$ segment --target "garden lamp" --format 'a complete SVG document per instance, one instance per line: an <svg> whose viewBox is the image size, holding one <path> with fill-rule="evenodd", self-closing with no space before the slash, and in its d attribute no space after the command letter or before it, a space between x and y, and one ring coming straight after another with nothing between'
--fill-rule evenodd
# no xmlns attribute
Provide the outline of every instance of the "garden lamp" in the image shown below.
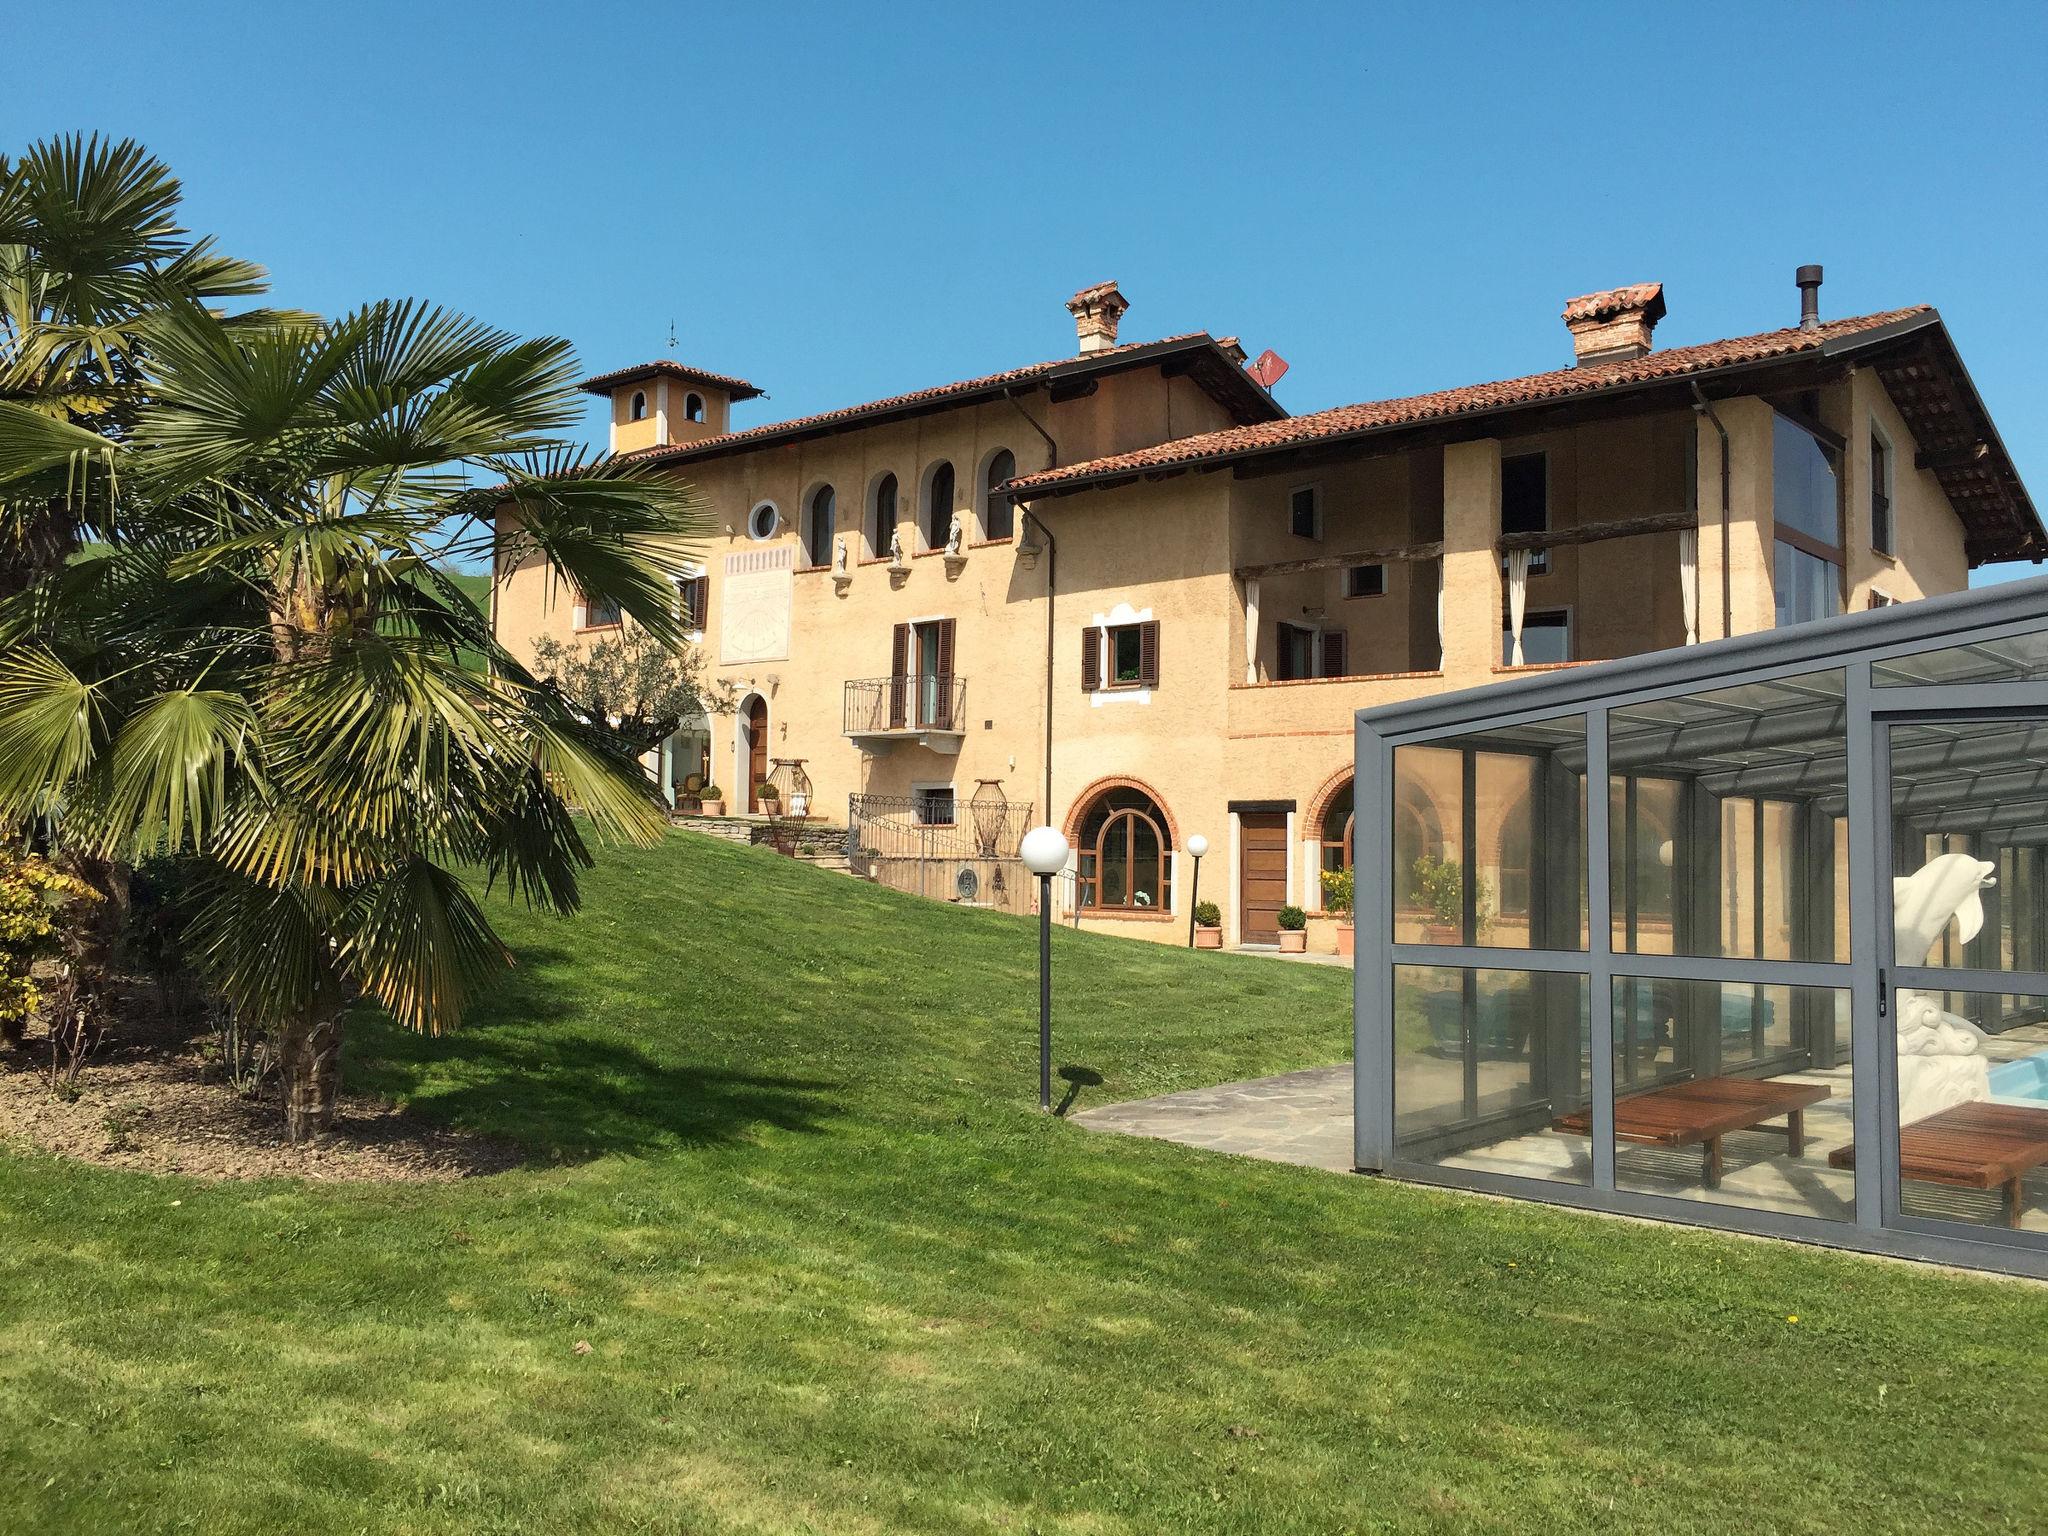
<svg viewBox="0 0 2048 1536"><path fill-rule="evenodd" d="M1040 947L1040 1098L1042 1111L1051 1110L1051 978L1052 877L1065 867L1069 850L1065 837L1055 828L1044 824L1028 832L1022 840L1020 856L1029 871L1039 878Z"/></svg>
<svg viewBox="0 0 2048 1536"><path fill-rule="evenodd" d="M1194 861L1189 896L1189 916L1188 948L1194 948L1196 922L1195 911L1198 899L1200 862L1208 850L1209 845L1206 837L1200 833L1192 835L1187 841L1186 848Z"/></svg>

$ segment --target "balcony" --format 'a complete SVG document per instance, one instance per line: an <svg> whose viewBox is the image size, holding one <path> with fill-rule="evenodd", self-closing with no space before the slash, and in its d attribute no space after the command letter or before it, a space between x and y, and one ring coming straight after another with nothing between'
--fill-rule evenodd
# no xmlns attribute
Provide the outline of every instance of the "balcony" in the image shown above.
<svg viewBox="0 0 2048 1536"><path fill-rule="evenodd" d="M959 753L964 735L966 678L946 674L909 674L847 681L844 686L843 734L865 752L880 752L897 743L907 741L950 756Z"/></svg>

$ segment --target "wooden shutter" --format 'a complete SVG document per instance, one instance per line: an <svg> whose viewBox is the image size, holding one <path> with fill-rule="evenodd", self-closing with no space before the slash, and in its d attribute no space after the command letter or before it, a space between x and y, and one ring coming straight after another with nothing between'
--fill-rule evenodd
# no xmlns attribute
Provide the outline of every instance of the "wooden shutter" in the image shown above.
<svg viewBox="0 0 2048 1536"><path fill-rule="evenodd" d="M1159 625L1157 621L1147 621L1140 625L1140 652L1139 685L1147 689L1156 688L1159 683Z"/></svg>
<svg viewBox="0 0 2048 1536"><path fill-rule="evenodd" d="M906 694L910 631L909 624L898 624L893 627L892 659L889 683L889 726L893 729L901 729L906 723Z"/></svg>
<svg viewBox="0 0 2048 1536"><path fill-rule="evenodd" d="M951 618L937 621L936 651L935 710L934 726L942 730L952 730L956 723L952 720L955 623Z"/></svg>
<svg viewBox="0 0 2048 1536"><path fill-rule="evenodd" d="M1321 637L1322 652L1321 661L1321 675L1325 677L1342 677L1347 675L1347 659L1346 631L1324 631Z"/></svg>
<svg viewBox="0 0 2048 1536"><path fill-rule="evenodd" d="M1103 630L1092 626L1083 629L1081 656L1081 687L1083 692L1092 693L1101 687L1100 668Z"/></svg>
<svg viewBox="0 0 2048 1536"><path fill-rule="evenodd" d="M683 586L685 624L688 629L701 631L706 628L708 597L708 575L701 575L686 580Z"/></svg>

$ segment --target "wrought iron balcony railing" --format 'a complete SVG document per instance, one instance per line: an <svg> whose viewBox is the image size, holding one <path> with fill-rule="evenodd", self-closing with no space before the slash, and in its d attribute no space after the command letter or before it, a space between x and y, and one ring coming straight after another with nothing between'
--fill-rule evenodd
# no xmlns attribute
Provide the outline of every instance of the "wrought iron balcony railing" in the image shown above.
<svg viewBox="0 0 2048 1536"><path fill-rule="evenodd" d="M910 736L936 733L956 735L964 731L966 678L947 674L908 674L888 677L850 680L844 684L844 734L850 737Z"/></svg>

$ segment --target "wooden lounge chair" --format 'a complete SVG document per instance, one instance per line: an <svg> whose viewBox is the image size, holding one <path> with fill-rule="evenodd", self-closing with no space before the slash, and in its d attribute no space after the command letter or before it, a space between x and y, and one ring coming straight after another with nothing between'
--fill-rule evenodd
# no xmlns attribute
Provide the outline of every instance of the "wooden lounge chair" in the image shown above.
<svg viewBox="0 0 2048 1536"><path fill-rule="evenodd" d="M1637 1144L1676 1147L1697 1144L1703 1147L1703 1177L1706 1188L1719 1188L1723 1171L1721 1140L1728 1132L1749 1129L1781 1130L1787 1139L1789 1155L1796 1158L1804 1154L1804 1108L1831 1096L1827 1085L1728 1076L1683 1081L1616 1101L1615 1107L1615 1138ZM1556 1128L1581 1134L1591 1133L1591 1108L1555 1119ZM1761 1122L1784 1116L1784 1127L1766 1127Z"/></svg>
<svg viewBox="0 0 2048 1536"><path fill-rule="evenodd" d="M2005 1225L2017 1228L2024 1210L2023 1175L2048 1162L2048 1111L1980 1101L1957 1105L1904 1126L1900 1135L1901 1176L1905 1179L1978 1189L2001 1189ZM1848 1168L1854 1166L1854 1147L1851 1143L1833 1151L1828 1160L1833 1167Z"/></svg>

